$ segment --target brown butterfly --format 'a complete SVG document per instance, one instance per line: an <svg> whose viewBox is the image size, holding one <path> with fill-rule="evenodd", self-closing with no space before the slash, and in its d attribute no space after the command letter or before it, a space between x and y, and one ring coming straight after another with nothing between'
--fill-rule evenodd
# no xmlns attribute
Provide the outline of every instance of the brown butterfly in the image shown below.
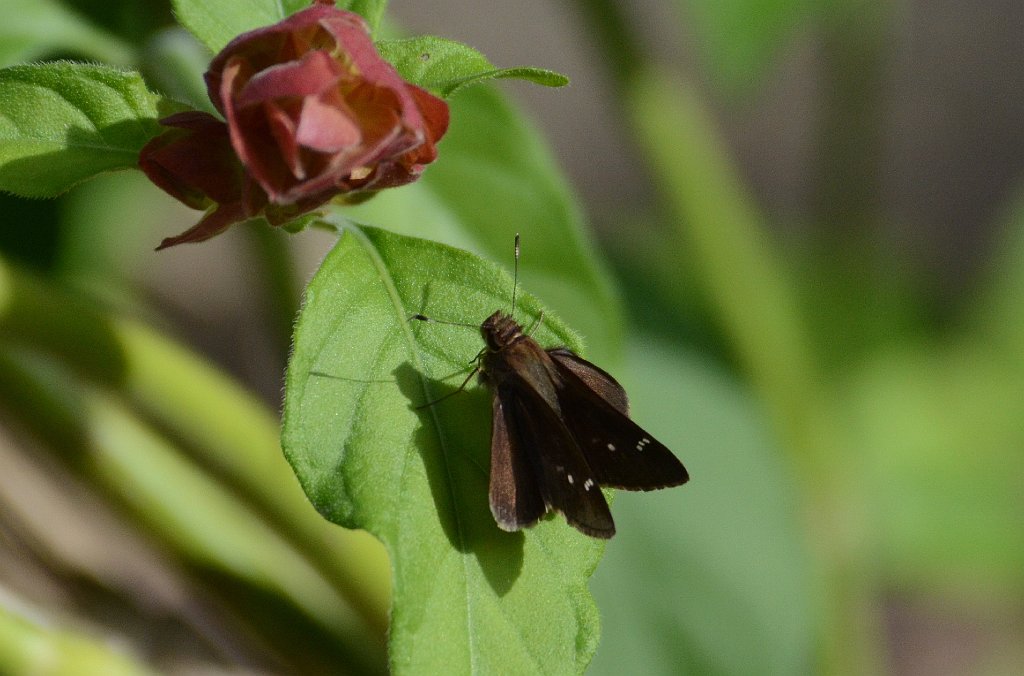
<svg viewBox="0 0 1024 676"><path fill-rule="evenodd" d="M684 484L689 478L688 472L672 452L629 418L627 394L613 377L565 347L544 348L510 315L498 310L482 323L480 330L486 345L475 360L477 364L457 392L479 371L481 381L493 391L493 408L489 494L491 511L500 529L513 532L533 525L549 511L561 512L571 526L592 537L611 538L616 530L602 487L647 491ZM516 281L518 276L519 235L515 238ZM411 318L443 324L454 324L417 315ZM512 308L516 307L514 286Z"/></svg>

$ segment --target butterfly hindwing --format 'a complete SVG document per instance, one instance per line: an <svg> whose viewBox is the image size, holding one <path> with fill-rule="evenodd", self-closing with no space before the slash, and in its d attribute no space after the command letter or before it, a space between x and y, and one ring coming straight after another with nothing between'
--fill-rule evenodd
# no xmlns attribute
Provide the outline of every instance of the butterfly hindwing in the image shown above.
<svg viewBox="0 0 1024 676"><path fill-rule="evenodd" d="M546 351L557 366L562 382L557 394L563 421L581 450L600 485L630 490L652 490L683 484L689 479L688 472L672 452L629 418L626 396L622 388L609 374L564 348L557 348Z"/></svg>
<svg viewBox="0 0 1024 676"><path fill-rule="evenodd" d="M524 381L512 376L509 383L514 383L511 395L501 405L513 414L505 419L510 427L510 437L518 444L535 469L539 490L547 507L563 514L568 523L587 535L602 538L611 538L615 531L614 522L597 480L584 455L560 417L543 398Z"/></svg>

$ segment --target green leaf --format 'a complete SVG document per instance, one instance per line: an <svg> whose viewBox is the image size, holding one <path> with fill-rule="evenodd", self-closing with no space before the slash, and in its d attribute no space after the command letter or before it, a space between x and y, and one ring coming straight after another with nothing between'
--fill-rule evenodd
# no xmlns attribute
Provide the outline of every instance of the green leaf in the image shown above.
<svg viewBox="0 0 1024 676"><path fill-rule="evenodd" d="M28 61L56 52L71 53L119 65L127 65L133 61L133 49L115 36L93 25L79 15L55 0L4 0L0 9L0 67Z"/></svg>
<svg viewBox="0 0 1024 676"><path fill-rule="evenodd" d="M194 354L135 321L118 318L80 296L39 280L0 259L0 368L0 397L5 411L18 418L52 447L74 459L76 469L100 470L101 466L80 462L100 455L108 460L101 468L116 472L95 472L89 477L138 508L136 516L148 522L148 532L179 544L178 553L188 550L245 578L256 579L242 568L276 579L279 589L295 589L306 567L287 554L285 562L267 549L239 557L239 552L250 547L227 544L241 528L212 504L226 500L238 500L228 511L252 510L243 517L245 529L271 525L276 536L241 537L243 541L269 547L279 538L310 564L383 637L390 575L382 546L366 534L337 528L320 518L298 486L281 451L279 420L263 404ZM331 633L347 631L337 621L340 603L329 600L325 624ZM302 593L307 606L324 608L325 593L318 583ZM173 430L173 443L159 436L159 430ZM200 506L206 495L220 492L232 498L214 497ZM198 499L176 508L183 495ZM119 392L123 403L107 396ZM177 459L167 455L184 451ZM218 524L227 529L218 536Z"/></svg>
<svg viewBox="0 0 1024 676"><path fill-rule="evenodd" d="M5 342L0 348L0 405L26 423L86 479L114 501L154 539L199 570L215 572L222 583L227 580L279 597L301 613L294 620L325 630L341 648L340 652L368 668L380 658L373 636L339 592L288 540L290 533L277 529L200 463L194 462L187 452L164 437L106 390L79 382L66 368L67 364Z"/></svg>
<svg viewBox="0 0 1024 676"><path fill-rule="evenodd" d="M288 370L282 439L285 452L311 502L326 518L350 528L365 528L383 541L393 561L394 599L389 639L393 671L420 673L580 673L597 646L598 616L585 585L601 554L604 545L573 530L560 518L549 518L523 533L499 531L488 509L490 397L477 386L433 406L422 406L456 390L483 341L475 327L496 309L510 307L513 280L497 266L448 246L371 229L348 229L308 286ZM578 341L563 324L547 313L534 334L543 345L565 344L577 349ZM520 288L515 315L526 325L541 311L535 298ZM408 317L418 311L438 319L470 323L470 328L408 322Z"/></svg>
<svg viewBox="0 0 1024 676"><path fill-rule="evenodd" d="M591 585L603 613L604 637L589 674L708 674L744 676L752 673L791 674L810 673L818 621L814 614L812 560L802 533L798 496L779 456L779 450L754 401L737 384L703 358L672 349L646 335L631 342L622 381L630 395L633 418L675 451L693 476L684 487L650 493L618 493L614 509L618 530Z"/></svg>
<svg viewBox="0 0 1024 676"><path fill-rule="evenodd" d="M568 77L545 69L526 67L498 69L477 50L455 41L431 36L404 39L379 41L376 45L382 56L394 65L404 79L446 98L464 87L494 79L505 78L520 79L551 87L560 87L568 84Z"/></svg>
<svg viewBox="0 0 1024 676"><path fill-rule="evenodd" d="M349 10L359 14L365 18L371 29L371 34L376 34L379 25L387 6L387 0L352 0L347 3Z"/></svg>
<svg viewBox="0 0 1024 676"><path fill-rule="evenodd" d="M40 616L36 609L26 612L25 604L13 598L10 592L5 592L3 601L0 605L0 663L6 673L37 674L104 674L108 676L140 676L151 672L108 637L92 636L61 628L57 618Z"/></svg>
<svg viewBox="0 0 1024 676"><path fill-rule="evenodd" d="M833 0L677 0L698 27L700 41L706 54L705 61L721 83L731 87L748 85L763 73L783 44L800 22L809 17L817 5L832 4Z"/></svg>
<svg viewBox="0 0 1024 676"><path fill-rule="evenodd" d="M806 330L791 272L771 238L765 218L742 183L704 102L694 89L665 74L651 72L638 81L632 100L635 120L657 174L676 227L675 238L665 245L698 260L704 292L740 359L776 416L786 425L814 416L819 403L815 353ZM823 448L815 445L806 452L824 453Z"/></svg>
<svg viewBox="0 0 1024 676"><path fill-rule="evenodd" d="M229 42L242 33L258 28L271 25L292 14L311 5L310 0L248 0L241 2L234 0L172 0L174 11L180 23L213 52L218 52Z"/></svg>
<svg viewBox="0 0 1024 676"><path fill-rule="evenodd" d="M845 408L854 424L855 442L871 463L872 500L877 512L886 516L879 520L887 576L897 588L910 592L980 598L1019 597L1024 591L1024 550L1021 546L1020 525L1024 520L1020 478L1024 470L1024 399L1021 395L1021 354L1005 353L982 336L972 335L947 345L905 345L879 353L843 388Z"/></svg>
<svg viewBox="0 0 1024 676"><path fill-rule="evenodd" d="M167 112L160 107L165 101L148 91L139 74L101 66L61 62L11 67L0 71L0 188L27 197L51 197L96 174L106 171L136 167L138 154L145 143L162 129L156 120Z"/></svg>
<svg viewBox="0 0 1024 676"><path fill-rule="evenodd" d="M992 255L984 277L978 300L971 304L968 315L969 327L990 336L1001 344L1001 348L1013 356L1019 366L1024 367L1024 305L1021 301L1024 296L1024 187L1021 187L1006 206L1007 213L1002 220L997 241L991 249Z"/></svg>
<svg viewBox="0 0 1024 676"><path fill-rule="evenodd" d="M522 234L521 281L585 336L590 353L598 363L610 364L619 358L623 325L621 308L609 278L587 234L578 202L539 134L492 86L468 88L450 102L453 123L439 146L439 158L417 183L384 193L344 213L361 222L366 222L410 235L428 237L471 250L512 270L512 239L517 232Z"/></svg>
<svg viewBox="0 0 1024 676"><path fill-rule="evenodd" d="M144 47L140 67L144 76L153 88L177 100L215 115L219 115L209 97L203 76L213 55L189 33L180 27L173 27L156 32Z"/></svg>

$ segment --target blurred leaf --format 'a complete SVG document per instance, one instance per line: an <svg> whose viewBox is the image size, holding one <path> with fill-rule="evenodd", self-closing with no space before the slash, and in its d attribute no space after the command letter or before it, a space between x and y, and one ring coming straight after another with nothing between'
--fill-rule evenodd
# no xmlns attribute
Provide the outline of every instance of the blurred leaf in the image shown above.
<svg viewBox="0 0 1024 676"><path fill-rule="evenodd" d="M676 226L675 248L694 258L701 286L715 317L763 404L800 487L805 510L823 523L843 525L814 543L822 571L822 586L829 591L820 625L824 644L818 669L831 673L873 673L880 669L876 608L859 601L875 591L872 521L865 511L867 489L863 456L852 445L837 416L827 408L820 358L810 339L790 267L776 249L763 217L733 167L724 142L697 90L676 78L653 72L638 80L630 95L634 119Z"/></svg>
<svg viewBox="0 0 1024 676"><path fill-rule="evenodd" d="M368 667L381 657L369 628L333 586L290 541L221 482L189 458L182 448L164 438L115 397L76 379L63 364L35 352L6 344L0 352L0 401L92 483L99 487L170 551L225 585L228 581L274 598L298 618L330 636L345 656Z"/></svg>
<svg viewBox="0 0 1024 676"><path fill-rule="evenodd" d="M142 69L147 81L153 89L160 91L175 99L212 114L219 115L209 98L203 77L213 55L189 33L181 28L174 27L157 32L148 42L143 52Z"/></svg>
<svg viewBox="0 0 1024 676"><path fill-rule="evenodd" d="M858 444L873 463L878 509L887 516L882 522L887 569L894 585L921 593L941 593L1000 599L1024 594L1024 550L1019 529L1024 517L1019 478L1024 474L1024 397L1021 382L1024 377L1024 273L1024 198L1019 194L1008 206L1003 231L993 247L992 262L959 332L945 342L905 344L881 352L865 363L847 387L846 409L852 417Z"/></svg>
<svg viewBox="0 0 1024 676"><path fill-rule="evenodd" d="M687 16L692 16L698 26L698 37L704 48L709 69L726 88L749 86L771 65L775 56L796 27L813 14L815 10L834 4L836 0L677 0Z"/></svg>
<svg viewBox="0 0 1024 676"><path fill-rule="evenodd" d="M1008 212L1002 231L992 247L992 261L985 279L985 286L981 289L968 317L970 327L980 329L987 335L995 338L1008 355L1012 355L1018 367L1024 368L1024 279L1024 189L1009 204Z"/></svg>
<svg viewBox="0 0 1024 676"><path fill-rule="evenodd" d="M539 68L525 67L498 69L488 59L475 49L455 41L429 35L405 39L380 41L376 45L383 58L393 64L404 79L447 99L464 87L494 79L520 79L551 87L560 87L568 84L568 78L555 72Z"/></svg>
<svg viewBox="0 0 1024 676"><path fill-rule="evenodd" d="M289 15L310 6L310 0L247 0L241 3L234 0L172 0L172 5L179 22L214 53L218 52L229 42L242 33L258 28L274 24Z"/></svg>
<svg viewBox="0 0 1024 676"><path fill-rule="evenodd" d="M28 61L55 53L73 54L117 65L129 65L134 57L132 47L93 24L56 0L4 0L0 10L0 67Z"/></svg>
<svg viewBox="0 0 1024 676"><path fill-rule="evenodd" d="M673 77L652 73L638 83L633 95L634 117L646 150L652 159L676 227L675 249L695 258L700 271L700 284L737 354L788 435L797 435L818 401L816 359L807 336L790 271L775 248L760 211L740 181L720 135L697 91ZM830 452L819 448L796 448L795 452Z"/></svg>
<svg viewBox="0 0 1024 676"><path fill-rule="evenodd" d="M186 446L192 455L270 523L320 571L371 624L383 629L388 590L385 558L380 547L365 536L335 528L317 516L292 478L290 470L281 453L277 420L258 400L192 353L138 323L110 316L92 303L24 273L0 260L0 339L6 346L27 348L48 355L52 361L66 366L88 383L122 393L145 418L163 429L174 430L176 441ZM67 444L79 443L73 422L45 425L43 432L70 435ZM77 414L84 405L67 406ZM24 396L16 387L13 395Z"/></svg>
<svg viewBox="0 0 1024 676"><path fill-rule="evenodd" d="M151 137L161 132L156 119L162 115L164 100L149 91L138 74L107 67L61 62L11 67L0 72L0 188L26 197L51 197L96 174L106 171L136 167L139 151Z"/></svg>
<svg viewBox="0 0 1024 676"><path fill-rule="evenodd" d="M340 2L335 3L344 6L347 4L349 10L359 14L365 18L371 29L371 34L375 35L387 6L387 0L350 0L347 3L343 0Z"/></svg>
<svg viewBox="0 0 1024 676"><path fill-rule="evenodd" d="M78 288L87 285L92 290L119 293L132 293L131 280L139 278L144 270L152 269L154 244L161 239L157 229L169 220L168 214L154 204L169 204L175 216L186 210L163 200L162 194L142 172L118 172L99 176L71 191L59 201L60 245L56 268L64 279L73 279ZM124 213L134 214L129 224L125 222ZM111 205L119 205L117 210L111 209Z"/></svg>
<svg viewBox="0 0 1024 676"><path fill-rule="evenodd" d="M724 362L729 361L720 327L713 320L714 311L709 306L709 300L701 283L694 257L681 255L676 247L665 245L671 238L664 214L639 210L634 206L631 213L613 215L618 227L604 237L614 271L623 291L624 299L634 331L639 330L678 342Z"/></svg>
<svg viewBox="0 0 1024 676"><path fill-rule="evenodd" d="M870 236L851 227L842 238L816 238L812 235L803 239L798 247L787 247L787 257L795 267L796 288L811 339L821 359L821 372L831 381L844 380L851 369L873 354L901 339L929 332L929 323L916 271L891 248L879 247L876 229Z"/></svg>
<svg viewBox="0 0 1024 676"><path fill-rule="evenodd" d="M475 329L410 323L407 318L418 311L439 319L477 324L497 309L510 307L513 281L495 265L447 246L370 229L348 229L309 285L287 377L283 446L310 500L326 518L348 527L366 528L385 543L394 564L394 599L390 639L392 669L420 673L580 673L588 664L597 643L597 613L585 586L604 545L573 530L560 518L550 518L525 532L507 533L497 528L487 505L490 399L480 387L431 407L420 407L454 391L483 342ZM562 323L547 314L535 334L543 345L579 343ZM516 315L526 324L541 310L533 296L519 290Z"/></svg>
<svg viewBox="0 0 1024 676"><path fill-rule="evenodd" d="M592 360L606 365L618 358L622 332L621 309L617 296L586 232L578 202L539 134L494 88L483 86L466 89L451 101L452 125L439 146L440 157L417 183L379 195L360 206L343 211L357 221L371 223L400 233L440 240L502 263L510 271L513 261L512 243L515 233L522 233L521 281L585 336Z"/></svg>
<svg viewBox="0 0 1024 676"><path fill-rule="evenodd" d="M0 670L9 674L31 674L40 675L73 674L77 676L126 676L151 673L102 637L89 637L67 630L54 627L52 621L41 622L36 618L30 618L8 606L6 597L0 607Z"/></svg>
<svg viewBox="0 0 1024 676"><path fill-rule="evenodd" d="M0 254L10 259L38 270L49 270L59 255L59 243L60 223L58 218L60 210L58 202L27 199L0 192L0 214L4 214L0 226ZM15 227L15 224L32 224L31 228Z"/></svg>
<svg viewBox="0 0 1024 676"><path fill-rule="evenodd" d="M938 591L1001 598L1024 593L1024 550L1020 526L1024 521L1021 478L1024 474L1024 400L1020 370L1009 356L992 349L988 343L973 336L948 345L909 345L877 355L848 386L847 410L853 418L858 446L873 464L874 503L880 515L887 571L899 589L931 593Z"/></svg>
<svg viewBox="0 0 1024 676"><path fill-rule="evenodd" d="M812 673L817 625L811 555L801 531L799 497L754 401L703 358L676 351L647 336L630 342L628 368L621 378L631 398L633 417L676 452L690 470L692 481L683 487L651 493L618 493L614 511L619 530L591 584L603 614L604 634L590 674L709 674L724 675Z"/></svg>

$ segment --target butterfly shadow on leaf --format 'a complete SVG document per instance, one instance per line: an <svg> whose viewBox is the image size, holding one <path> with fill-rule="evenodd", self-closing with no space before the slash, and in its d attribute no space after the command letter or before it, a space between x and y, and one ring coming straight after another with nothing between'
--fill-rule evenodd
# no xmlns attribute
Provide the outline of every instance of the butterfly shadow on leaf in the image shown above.
<svg viewBox="0 0 1024 676"><path fill-rule="evenodd" d="M461 379L438 380L426 377L406 361L394 371L395 380L422 422L413 440L422 457L434 502L434 509L450 545L460 552L474 555L493 590L501 597L510 590L521 572L525 537L522 532L509 533L498 529L488 503L491 394L472 383L456 395ZM435 403L425 406L424 380L429 399Z"/></svg>

